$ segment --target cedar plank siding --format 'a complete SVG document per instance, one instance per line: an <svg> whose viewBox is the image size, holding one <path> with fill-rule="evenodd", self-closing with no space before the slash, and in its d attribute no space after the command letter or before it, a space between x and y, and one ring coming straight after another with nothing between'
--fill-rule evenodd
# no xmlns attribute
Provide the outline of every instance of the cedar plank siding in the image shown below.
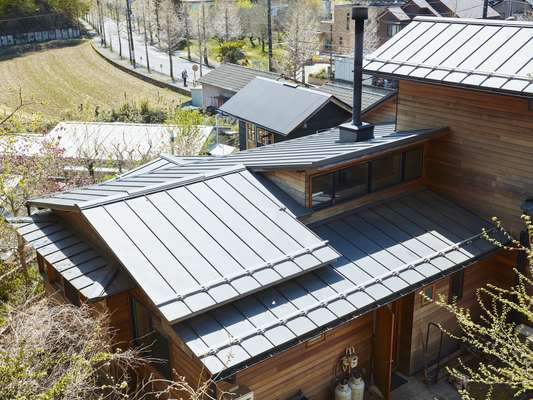
<svg viewBox="0 0 533 400"><path fill-rule="evenodd" d="M471 311L473 316L478 316L480 311L476 296L476 289L483 287L489 283L496 284L502 287L507 287L513 283L513 268L515 264L515 254L501 251L466 268L464 274L463 298L457 303L462 307L468 307ZM426 339L428 322L439 323L448 330L453 332L457 326L454 317L444 309L432 303L423 305L423 299L418 290L415 294L409 372L412 374L424 369L424 344ZM432 365L436 361L440 336L437 328L432 327L430 334L428 365ZM434 283L435 299L441 294L447 301L449 290L449 277L445 277ZM451 354L457 347L457 343L444 334L443 340L442 355Z"/></svg>
<svg viewBox="0 0 533 400"><path fill-rule="evenodd" d="M450 131L448 135L434 141L427 146L425 161L429 187L487 219L498 215L515 235L523 227L520 220L520 204L527 198L533 196L533 181L530 176L533 169L533 111L528 110L528 100L523 98L400 80L397 124L398 130L434 126L448 126Z"/></svg>
<svg viewBox="0 0 533 400"><path fill-rule="evenodd" d="M364 367L368 375L371 357L373 321L372 313L368 313L334 329L325 333L325 339L308 345L306 341L288 350L238 373L236 379L236 384L246 386L254 392L254 400L283 400L295 394L300 390L309 398L315 400L330 400L333 394L334 384L334 372L341 356L343 356L347 347L354 346L359 360L359 366Z"/></svg>
<svg viewBox="0 0 533 400"><path fill-rule="evenodd" d="M289 195L301 205L305 207L306 189L306 174L304 171L284 170L275 170L277 171L265 172L262 174L269 179Z"/></svg>
<svg viewBox="0 0 533 400"><path fill-rule="evenodd" d="M394 123L396 119L397 96L392 96L387 99L378 105L367 112L362 114L362 118L365 122L375 124Z"/></svg>

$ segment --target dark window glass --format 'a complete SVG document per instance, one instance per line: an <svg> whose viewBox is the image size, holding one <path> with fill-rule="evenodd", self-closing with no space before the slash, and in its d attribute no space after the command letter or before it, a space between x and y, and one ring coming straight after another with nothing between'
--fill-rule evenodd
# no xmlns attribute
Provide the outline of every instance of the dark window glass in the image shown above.
<svg viewBox="0 0 533 400"><path fill-rule="evenodd" d="M422 177L423 161L423 148L417 148L405 152L404 169L404 180L407 181L416 179Z"/></svg>
<svg viewBox="0 0 533 400"><path fill-rule="evenodd" d="M368 192L368 165L366 162L365 164L361 164L351 167L343 169L337 172L335 178L335 201L341 201L360 196Z"/></svg>
<svg viewBox="0 0 533 400"><path fill-rule="evenodd" d="M333 183L334 173L316 176L312 178L312 207L317 208L327 205L331 204L333 199Z"/></svg>
<svg viewBox="0 0 533 400"><path fill-rule="evenodd" d="M171 370L169 348L169 343L167 338L162 334L156 330L154 330L151 336L153 341L151 352L151 357L156 359L153 363L154 367L167 379L171 379Z"/></svg>
<svg viewBox="0 0 533 400"><path fill-rule="evenodd" d="M72 305L80 306L80 300L78 291L74 288L72 284L65 279L63 280L64 286L64 290L65 296L69 301Z"/></svg>
<svg viewBox="0 0 533 400"><path fill-rule="evenodd" d="M372 179L371 186L372 191L376 191L401 182L402 178L401 167L401 154L396 154L391 156L385 157L371 162L372 173L371 174Z"/></svg>
<svg viewBox="0 0 533 400"><path fill-rule="evenodd" d="M464 270L462 270L452 274L450 277L449 290L449 301L450 303L456 300L460 300L463 296L464 274Z"/></svg>

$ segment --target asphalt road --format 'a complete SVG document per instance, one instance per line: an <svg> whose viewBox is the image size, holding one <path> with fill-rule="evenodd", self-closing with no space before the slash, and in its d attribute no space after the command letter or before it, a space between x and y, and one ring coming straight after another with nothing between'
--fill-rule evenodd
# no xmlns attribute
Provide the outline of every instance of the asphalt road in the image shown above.
<svg viewBox="0 0 533 400"><path fill-rule="evenodd" d="M168 54L153 46L148 45L148 55L151 69L164 74L170 76L170 63ZM200 77L199 70L195 73L192 68L195 63L199 67L198 63L188 61L180 56L181 54L175 54L172 58L174 77L176 81L182 83L181 78L182 71L186 70L188 74L188 83ZM134 50L136 62L145 67L147 66L146 53L144 41L144 35L134 32ZM119 44L116 23L108 18L105 23L105 33L109 48L109 41L111 41L113 52L118 54L119 50ZM129 57L127 36L124 24L121 28L122 56L127 59ZM204 74L208 72L211 68L207 67L203 64L202 69Z"/></svg>

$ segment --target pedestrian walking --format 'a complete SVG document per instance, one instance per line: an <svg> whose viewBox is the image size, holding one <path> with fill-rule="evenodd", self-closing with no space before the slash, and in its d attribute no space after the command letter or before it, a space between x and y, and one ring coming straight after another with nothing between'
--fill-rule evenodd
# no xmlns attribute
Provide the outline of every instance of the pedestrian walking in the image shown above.
<svg viewBox="0 0 533 400"><path fill-rule="evenodd" d="M187 81L188 75L187 70L183 70L181 75L183 80L183 83L184 87L187 87Z"/></svg>

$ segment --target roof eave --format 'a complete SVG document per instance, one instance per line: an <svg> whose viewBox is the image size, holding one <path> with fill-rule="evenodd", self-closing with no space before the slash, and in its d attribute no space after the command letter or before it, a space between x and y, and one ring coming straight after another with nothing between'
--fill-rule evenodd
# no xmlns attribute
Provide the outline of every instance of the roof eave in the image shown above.
<svg viewBox="0 0 533 400"><path fill-rule="evenodd" d="M479 91L487 93L512 96L526 98L533 98L533 93L527 93L508 90L497 88L493 88L474 85L462 84L458 84L450 82L446 82L402 75L398 75L393 73L387 73L376 71L368 70L364 69L364 72L369 74L381 76L382 77L408 81L413 81L423 83L443 86L455 88L460 88Z"/></svg>
<svg viewBox="0 0 533 400"><path fill-rule="evenodd" d="M221 381L229 378L242 370L249 368L265 360L290 349L318 335L331 330L341 325L381 307L393 301L412 293L421 288L444 277L448 276L498 252L500 248L496 248L486 253L468 260L436 275L419 282L407 288L394 293L376 303L372 303L355 311L344 317L335 320L326 325L311 331L269 351L260 354L243 362L222 370L216 374L215 381Z"/></svg>

